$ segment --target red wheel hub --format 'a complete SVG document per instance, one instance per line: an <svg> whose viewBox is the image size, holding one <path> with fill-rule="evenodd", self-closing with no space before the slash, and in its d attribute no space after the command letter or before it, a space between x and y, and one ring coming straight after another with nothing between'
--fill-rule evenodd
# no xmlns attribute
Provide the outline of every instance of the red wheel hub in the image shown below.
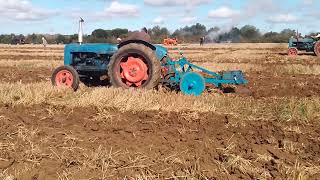
<svg viewBox="0 0 320 180"><path fill-rule="evenodd" d="M148 73L148 68L147 66L141 58L129 57L128 56L128 60L125 62L120 63L120 66L122 70L121 75L121 77L125 82L128 86L130 86L134 85L138 87L142 86L143 81L147 80L149 78Z"/></svg>
<svg viewBox="0 0 320 180"><path fill-rule="evenodd" d="M74 78L71 72L67 70L62 70L57 73L55 78L56 86L59 87L63 86L72 87L73 81L74 83Z"/></svg>
<svg viewBox="0 0 320 180"><path fill-rule="evenodd" d="M299 55L298 54L298 50L295 48L289 48L288 53L288 55L293 56Z"/></svg>

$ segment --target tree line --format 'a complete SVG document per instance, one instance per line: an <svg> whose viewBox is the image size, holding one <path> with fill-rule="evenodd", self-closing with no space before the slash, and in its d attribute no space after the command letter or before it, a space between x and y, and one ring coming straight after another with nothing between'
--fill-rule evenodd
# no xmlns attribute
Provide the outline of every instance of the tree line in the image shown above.
<svg viewBox="0 0 320 180"><path fill-rule="evenodd" d="M241 42L246 43L286 43L291 36L296 36L297 32L291 29L285 29L280 32L274 32L272 31L264 33L254 26L250 25L246 25L240 28L236 27L226 28L222 29L217 27L208 28L204 25L197 23L197 24L180 28L171 33L166 27L155 26L147 30L149 31L153 43L162 43L164 38L178 38L180 43L198 43L200 38L204 37L206 43L234 42L235 43ZM5 44L42 44L42 37L45 37L49 44L65 44L77 42L78 36L77 34L69 35L55 34L57 35L39 34L20 35L12 34L4 34L0 36L0 43ZM117 28L112 30L96 29L91 34L83 36L86 43L117 43L117 38L126 39L133 32L126 29Z"/></svg>

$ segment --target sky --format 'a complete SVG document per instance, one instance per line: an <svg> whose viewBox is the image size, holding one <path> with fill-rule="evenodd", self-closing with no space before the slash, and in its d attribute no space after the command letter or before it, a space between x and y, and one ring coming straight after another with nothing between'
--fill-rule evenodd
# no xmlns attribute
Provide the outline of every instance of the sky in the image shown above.
<svg viewBox="0 0 320 180"><path fill-rule="evenodd" d="M166 27L171 31L188 25L189 26L198 23L204 24L208 28L217 26L223 29L227 30L234 26L241 27L247 24L254 25L263 32L274 31L281 31L282 29L289 28L297 30L303 34L307 34L311 32L320 32L320 0L217 0L0 0L0 22L2 26L0 29L0 34L12 33L21 34L39 33L48 34L75 34L78 30L78 21L81 16L85 21L84 30L85 34L91 34L92 31L99 28L105 29L124 28L131 30L138 30L144 27L150 28L157 25L162 27Z"/></svg>

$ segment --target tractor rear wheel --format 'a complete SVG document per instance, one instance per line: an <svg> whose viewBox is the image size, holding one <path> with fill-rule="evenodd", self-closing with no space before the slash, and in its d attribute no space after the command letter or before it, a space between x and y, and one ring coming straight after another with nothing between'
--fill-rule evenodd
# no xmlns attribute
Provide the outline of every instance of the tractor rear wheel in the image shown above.
<svg viewBox="0 0 320 180"><path fill-rule="evenodd" d="M298 49L294 47L292 47L288 49L288 55L291 56L297 56L298 54Z"/></svg>
<svg viewBox="0 0 320 180"><path fill-rule="evenodd" d="M317 41L314 47L314 51L317 56L320 56L320 41Z"/></svg>
<svg viewBox="0 0 320 180"><path fill-rule="evenodd" d="M53 85L58 87L62 87L64 86L70 88L72 88L75 92L79 87L80 80L78 72L72 67L70 66L61 66L57 68L56 68L53 73L51 79Z"/></svg>
<svg viewBox="0 0 320 180"><path fill-rule="evenodd" d="M131 43L120 48L112 57L108 67L108 74L111 83L114 87L131 88L131 87L138 88L152 89L158 86L161 76L161 66L160 62L157 58L155 52L151 49L143 44Z"/></svg>

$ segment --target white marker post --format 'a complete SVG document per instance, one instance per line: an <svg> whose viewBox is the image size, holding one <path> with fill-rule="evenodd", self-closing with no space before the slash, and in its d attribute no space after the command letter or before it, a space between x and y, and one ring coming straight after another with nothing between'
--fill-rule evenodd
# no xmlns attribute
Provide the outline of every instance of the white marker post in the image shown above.
<svg viewBox="0 0 320 180"><path fill-rule="evenodd" d="M78 43L81 45L83 42L83 25L84 21L80 16L79 25L78 39Z"/></svg>

